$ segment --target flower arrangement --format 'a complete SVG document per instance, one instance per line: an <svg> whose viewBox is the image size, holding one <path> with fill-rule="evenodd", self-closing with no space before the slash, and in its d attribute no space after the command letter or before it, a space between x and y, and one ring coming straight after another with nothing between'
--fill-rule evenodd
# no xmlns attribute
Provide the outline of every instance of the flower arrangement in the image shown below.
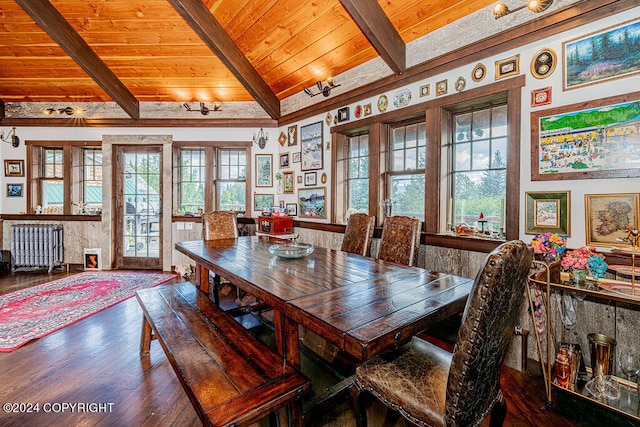
<svg viewBox="0 0 640 427"><path fill-rule="evenodd" d="M569 252L562 258L561 265L565 271L572 271L579 274L584 274L589 273L595 280L603 276L607 268L607 263L604 261L605 257L601 254L595 253L595 248L584 246Z"/></svg>
<svg viewBox="0 0 640 427"><path fill-rule="evenodd" d="M556 233L546 232L548 233L536 234L530 244L533 248L535 254L541 254L544 260L551 262L560 259L561 255L566 251L566 238Z"/></svg>

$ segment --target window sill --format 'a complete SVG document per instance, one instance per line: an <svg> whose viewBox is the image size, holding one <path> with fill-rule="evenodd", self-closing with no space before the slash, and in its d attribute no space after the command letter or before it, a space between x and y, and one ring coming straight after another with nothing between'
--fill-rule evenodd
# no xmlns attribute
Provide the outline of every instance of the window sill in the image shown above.
<svg viewBox="0 0 640 427"><path fill-rule="evenodd" d="M441 247L489 253L505 241L502 240L465 236L460 236L448 234L422 233L421 242L423 244Z"/></svg>
<svg viewBox="0 0 640 427"><path fill-rule="evenodd" d="M74 215L68 214L0 214L0 219L5 220L28 220L35 221L39 220L44 221L102 221L102 215L86 215L78 214Z"/></svg>

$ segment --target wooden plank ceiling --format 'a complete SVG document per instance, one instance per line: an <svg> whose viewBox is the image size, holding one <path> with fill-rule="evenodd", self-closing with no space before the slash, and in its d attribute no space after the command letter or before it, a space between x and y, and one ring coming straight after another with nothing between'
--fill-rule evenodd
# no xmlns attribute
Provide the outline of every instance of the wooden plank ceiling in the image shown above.
<svg viewBox="0 0 640 427"><path fill-rule="evenodd" d="M380 56L395 74L405 70L405 44L432 31L491 4L493 0L304 0L0 0L0 101L5 102L116 102L133 118L139 117L139 102L210 102L257 101L273 119L280 116L279 101L340 73Z"/></svg>

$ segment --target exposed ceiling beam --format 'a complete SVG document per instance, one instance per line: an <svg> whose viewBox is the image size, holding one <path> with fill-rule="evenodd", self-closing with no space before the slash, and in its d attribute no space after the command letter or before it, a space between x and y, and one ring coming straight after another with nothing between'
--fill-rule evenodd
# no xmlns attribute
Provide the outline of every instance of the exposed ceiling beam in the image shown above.
<svg viewBox="0 0 640 427"><path fill-rule="evenodd" d="M278 119L280 115L280 101L230 37L222 26L215 18L201 0L167 0L174 8L227 67L269 115L272 119Z"/></svg>
<svg viewBox="0 0 640 427"><path fill-rule="evenodd" d="M52 4L47 0L15 0L49 36L53 38L66 53L133 119L140 119L139 103L136 98L90 47Z"/></svg>
<svg viewBox="0 0 640 427"><path fill-rule="evenodd" d="M340 0L342 4L376 50L390 68L397 74L402 74L406 68L406 47L404 42L397 31L384 12L377 1L365 0Z"/></svg>

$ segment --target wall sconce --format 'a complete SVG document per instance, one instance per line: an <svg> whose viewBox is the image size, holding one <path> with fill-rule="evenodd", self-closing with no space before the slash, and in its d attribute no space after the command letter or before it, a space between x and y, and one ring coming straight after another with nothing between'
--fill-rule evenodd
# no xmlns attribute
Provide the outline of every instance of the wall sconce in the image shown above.
<svg viewBox="0 0 640 427"><path fill-rule="evenodd" d="M4 131L0 132L0 139L4 142L10 143L16 149L19 145L20 140L18 136L16 134L16 129L14 126L11 131L8 132L6 138L5 137Z"/></svg>
<svg viewBox="0 0 640 427"><path fill-rule="evenodd" d="M493 13L496 19L525 8L527 8L534 13L538 13L543 11L547 9L553 2L553 0L529 0L527 3L512 10L510 10L506 4L502 2L497 2L493 9Z"/></svg>
<svg viewBox="0 0 640 427"><path fill-rule="evenodd" d="M315 93L309 88L304 88L304 92L311 97L321 94L325 97L329 96L331 92L331 89L340 86L340 84L334 84L333 80L330 76L327 80L327 85L323 87L323 83L321 81L317 81L316 86L319 92Z"/></svg>
<svg viewBox="0 0 640 427"><path fill-rule="evenodd" d="M183 107L187 110L185 111L194 112L199 112L203 115L208 115L210 111L221 111L221 104L219 103L214 103L212 108L210 108L206 107L204 102L200 102L200 108L198 109L192 109L188 103L183 103Z"/></svg>
<svg viewBox="0 0 640 427"><path fill-rule="evenodd" d="M49 115L54 114L52 113L56 112L59 114L74 115L81 115L83 112L83 110L79 108L67 107L65 108L60 108L56 109L52 108L48 108L43 111L44 114Z"/></svg>
<svg viewBox="0 0 640 427"><path fill-rule="evenodd" d="M264 149L268 140L268 132L264 132L263 127L262 129L261 127L259 132L253 134L253 142L258 145L260 149Z"/></svg>

